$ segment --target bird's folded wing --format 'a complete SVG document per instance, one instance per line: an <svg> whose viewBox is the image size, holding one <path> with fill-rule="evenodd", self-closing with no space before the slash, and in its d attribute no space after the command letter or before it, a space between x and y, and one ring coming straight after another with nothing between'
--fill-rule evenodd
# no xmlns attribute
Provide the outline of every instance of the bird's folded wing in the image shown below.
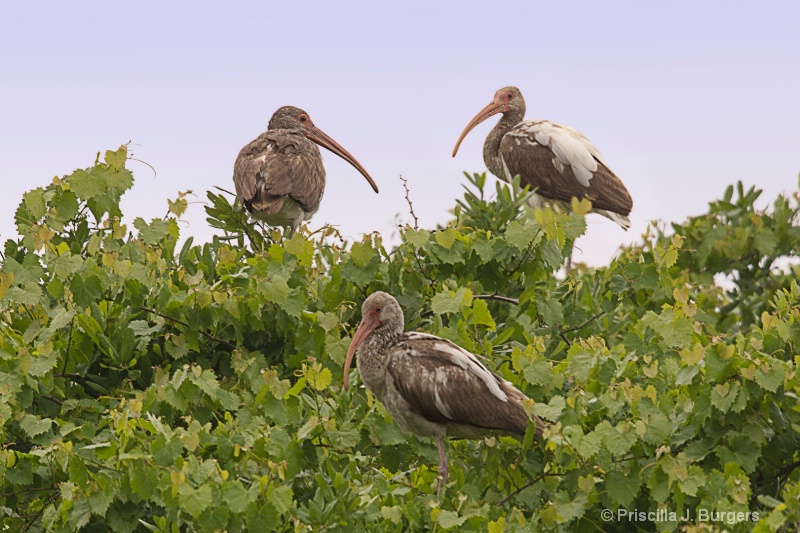
<svg viewBox="0 0 800 533"><path fill-rule="evenodd" d="M569 202L573 198L589 198L593 203L593 208L610 211L627 216L632 208L632 199L622 182L606 165L600 153L585 136L570 127L542 120L531 120L522 122L505 135L501 141L499 152L511 176L521 175L521 184L536 188L541 197Z"/></svg>
<svg viewBox="0 0 800 533"><path fill-rule="evenodd" d="M396 388L414 412L435 423L455 423L487 429L495 429L524 434L529 418L521 403L525 396L508 382L485 368L473 354L444 339L412 332L402 341L390 349L388 370Z"/></svg>

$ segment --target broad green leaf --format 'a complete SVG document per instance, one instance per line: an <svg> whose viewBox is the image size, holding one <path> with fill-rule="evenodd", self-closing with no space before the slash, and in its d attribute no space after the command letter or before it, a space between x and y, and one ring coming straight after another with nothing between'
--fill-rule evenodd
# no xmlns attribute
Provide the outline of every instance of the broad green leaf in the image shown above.
<svg viewBox="0 0 800 533"><path fill-rule="evenodd" d="M202 485L196 489L192 488L189 484L183 484L178 488L179 498L181 503L181 507L187 511L192 517L197 518L212 504L212 500L213 494L211 486L207 484Z"/></svg>
<svg viewBox="0 0 800 533"><path fill-rule="evenodd" d="M533 410L536 415L552 421L557 421L567 404L562 396L553 396L546 405L541 403L536 403Z"/></svg>
<svg viewBox="0 0 800 533"><path fill-rule="evenodd" d="M783 364L781 362L777 362L767 368L761 367L756 371L755 380L762 389L774 393L784 383L785 371Z"/></svg>
<svg viewBox="0 0 800 533"><path fill-rule="evenodd" d="M177 227L174 220L169 220L153 219L149 225L141 218L136 218L133 223L134 227L138 229L143 240L149 244L156 244L169 235L177 238Z"/></svg>
<svg viewBox="0 0 800 533"><path fill-rule="evenodd" d="M110 166L114 170L119 170L124 168L127 158L127 147L123 145L117 151L107 150L105 153L104 160L106 164Z"/></svg>
<svg viewBox="0 0 800 533"><path fill-rule="evenodd" d="M473 308L473 322L476 324L484 325L493 331L496 327L496 324L492 317L492 316L484 299L475 299L472 304Z"/></svg>
<svg viewBox="0 0 800 533"><path fill-rule="evenodd" d="M461 287L456 292L449 291L436 294L431 301L431 308L435 314L458 313L462 306L470 306L472 303L472 290Z"/></svg>
<svg viewBox="0 0 800 533"><path fill-rule="evenodd" d="M539 226L530 223L526 224L519 221L511 221L506 229L505 238L508 243L520 250L526 249L538 236Z"/></svg>
<svg viewBox="0 0 800 533"><path fill-rule="evenodd" d="M84 261L82 257L67 253L56 258L54 268L54 274L65 281L73 274L79 271L84 266Z"/></svg>
<svg viewBox="0 0 800 533"><path fill-rule="evenodd" d="M41 419L32 415L25 415L20 422L20 426L27 435L31 437L34 437L43 433L51 429L53 420L47 418Z"/></svg>
<svg viewBox="0 0 800 533"><path fill-rule="evenodd" d="M711 404L723 413L727 412L736 399L739 389L739 384L735 382L724 382L726 383L716 385L712 388L711 395Z"/></svg>
<svg viewBox="0 0 800 533"><path fill-rule="evenodd" d="M439 513L436 519L437 524L443 528L443 529L447 529L462 525L466 521L467 517L463 516L459 516L457 512L443 510L439 512Z"/></svg>
<svg viewBox="0 0 800 533"><path fill-rule="evenodd" d="M276 486L270 493L269 500L275 507L280 514L285 514L294 508L294 495L292 489L287 486Z"/></svg>
<svg viewBox="0 0 800 533"><path fill-rule="evenodd" d="M608 473L605 479L605 485L609 495L615 503L619 504L621 507L626 508L632 503L639 492L641 482L637 474L631 473L625 473L617 471L613 471Z"/></svg>
<svg viewBox="0 0 800 533"><path fill-rule="evenodd" d="M415 230L409 227L407 227L404 232L404 236L407 242L416 248L420 248L424 246L428 241L430 237L430 232L425 230Z"/></svg>
<svg viewBox="0 0 800 533"><path fill-rule="evenodd" d="M71 190L76 194L79 199L83 200L87 200L99 195L104 194L106 190L106 174L95 171L76 170L75 172L66 178L66 182Z"/></svg>
<svg viewBox="0 0 800 533"><path fill-rule="evenodd" d="M286 305L288 301L289 291L289 287L285 279L279 278L273 278L262 282L259 284L259 288L266 300L279 306Z"/></svg>
<svg viewBox="0 0 800 533"><path fill-rule="evenodd" d="M449 250L453 245L459 233L453 228L447 228L449 229L437 231L435 234L435 239L438 244L444 248Z"/></svg>
<svg viewBox="0 0 800 533"><path fill-rule="evenodd" d="M292 238L284 242L283 244L286 250L297 258L300 265L307 266L312 265L314 247L312 242L305 239L300 233L296 233Z"/></svg>
<svg viewBox="0 0 800 533"><path fill-rule="evenodd" d="M5 297L10 301L26 305L35 305L39 304L42 294L41 288L35 285L28 285L24 288L16 287L12 287L7 290Z"/></svg>
<svg viewBox="0 0 800 533"><path fill-rule="evenodd" d="M525 366L523 373L524 378L533 385L544 386L550 383L552 379L553 372L549 363L543 359L538 359Z"/></svg>
<svg viewBox="0 0 800 533"><path fill-rule="evenodd" d="M234 514L243 512L252 500L251 493L248 492L238 480L234 481L227 481L222 484L221 491L222 497L224 502Z"/></svg>
<svg viewBox="0 0 800 533"><path fill-rule="evenodd" d="M362 268L367 266L374 256L375 251L368 237L366 241L358 243L354 243L350 250L351 256L355 264Z"/></svg>

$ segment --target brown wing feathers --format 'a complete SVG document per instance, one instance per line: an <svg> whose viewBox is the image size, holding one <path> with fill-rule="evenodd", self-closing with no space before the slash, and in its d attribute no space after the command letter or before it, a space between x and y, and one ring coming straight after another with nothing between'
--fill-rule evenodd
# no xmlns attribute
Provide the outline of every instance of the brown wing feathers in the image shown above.
<svg viewBox="0 0 800 533"><path fill-rule="evenodd" d="M569 164L563 167L563 172L559 171L553 163L553 152L547 147L540 145L523 144L517 145L507 136L501 144L500 152L512 176L521 175L521 184L536 188L541 196L568 202L574 197L579 199L588 198L592 201L592 207L628 216L632 208L632 199L619 178L600 161L596 159L598 167L590 181L589 188L582 185L575 176Z"/></svg>
<svg viewBox="0 0 800 533"><path fill-rule="evenodd" d="M314 187L298 186L298 181L302 181L305 177L323 171L319 168L306 168L306 161L297 153L301 143L310 144L310 149L318 151L315 145L300 134L272 132L267 131L242 149L235 163L234 178L237 194L248 207L271 214L279 212L287 194L309 212L315 212L318 208L323 193Z"/></svg>
<svg viewBox="0 0 800 533"><path fill-rule="evenodd" d="M417 354L404 357L393 357L387 368L397 388L409 404L414 412L433 422L444 424L448 422L516 433L521 435L525 433L530 421L518 398L509 394L507 401L502 401L490 392L483 380L469 370L436 357ZM491 374L501 382L501 378Z"/></svg>

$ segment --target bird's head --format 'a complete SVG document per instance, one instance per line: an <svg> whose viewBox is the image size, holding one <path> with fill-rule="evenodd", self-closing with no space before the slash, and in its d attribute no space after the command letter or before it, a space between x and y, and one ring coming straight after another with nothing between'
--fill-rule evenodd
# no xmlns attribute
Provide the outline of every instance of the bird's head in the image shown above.
<svg viewBox="0 0 800 533"><path fill-rule="evenodd" d="M512 113L521 120L525 114L525 102L520 90L516 87L510 86L497 90L491 103L481 110L468 124L459 138L452 153L454 158L461 143L468 133L476 126L490 117L498 113Z"/></svg>
<svg viewBox="0 0 800 533"><path fill-rule="evenodd" d="M314 126L307 112L296 107L290 106L284 106L275 111L269 122L268 129L271 130L283 129L294 130L306 130L309 126L313 128Z"/></svg>
<svg viewBox="0 0 800 533"><path fill-rule="evenodd" d="M287 130L300 130L309 139L344 159L359 171L367 180L377 194L378 190L377 185L360 163L347 151L343 147L314 125L307 112L292 106L285 106L278 109L270 119L268 130L282 129Z"/></svg>
<svg viewBox="0 0 800 533"><path fill-rule="evenodd" d="M346 358L344 370L344 387L346 391L349 387L349 372L353 357L358 349L373 332L380 333L384 332L391 335L402 332L404 328L404 315L402 309L396 299L386 292L378 291L369 296L362 305L362 320L351 342Z"/></svg>

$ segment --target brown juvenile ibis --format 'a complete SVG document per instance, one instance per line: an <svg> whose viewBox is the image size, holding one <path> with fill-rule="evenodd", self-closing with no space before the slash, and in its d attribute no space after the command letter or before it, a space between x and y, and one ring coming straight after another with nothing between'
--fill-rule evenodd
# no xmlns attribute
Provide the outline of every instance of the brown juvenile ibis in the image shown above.
<svg viewBox="0 0 800 533"><path fill-rule="evenodd" d="M344 368L344 389L349 388L349 372L353 357L358 349L357 366L364 384L378 398L401 427L418 435L434 437L438 448L440 481L437 492L438 497L448 478L448 462L444 446L444 437L477 438L493 430L524 436L532 418L523 406L526 396L509 382L485 367L475 355L447 340L420 332L404 332L404 314L396 299L386 292L374 292L362 304L362 320L349 347ZM534 416L538 439L545 424Z"/></svg>
<svg viewBox="0 0 800 533"><path fill-rule="evenodd" d="M620 179L609 169L600 153L585 136L570 127L545 120L523 120L526 109L524 98L517 87L505 87L496 92L493 101L478 113L468 124L459 138L453 151L454 158L463 139L476 126L494 114L503 113L502 118L485 139L483 154L487 168L498 178L510 182L514 176L519 175L521 185L536 190L530 203L534 207L550 204L557 209L569 208L572 197L579 199L587 198L592 201L592 211L611 219L626 230L630 227L629 214L632 208L632 198Z"/></svg>
<svg viewBox="0 0 800 533"><path fill-rule="evenodd" d="M233 178L238 198L254 218L265 221L268 225L290 227L290 237L301 223L311 218L318 210L325 186L325 172L318 144L344 159L352 165L365 177L377 194L379 188L357 160L335 141L315 126L306 112L296 107L285 106L278 109L270 119L267 131L241 149L235 162Z"/></svg>

